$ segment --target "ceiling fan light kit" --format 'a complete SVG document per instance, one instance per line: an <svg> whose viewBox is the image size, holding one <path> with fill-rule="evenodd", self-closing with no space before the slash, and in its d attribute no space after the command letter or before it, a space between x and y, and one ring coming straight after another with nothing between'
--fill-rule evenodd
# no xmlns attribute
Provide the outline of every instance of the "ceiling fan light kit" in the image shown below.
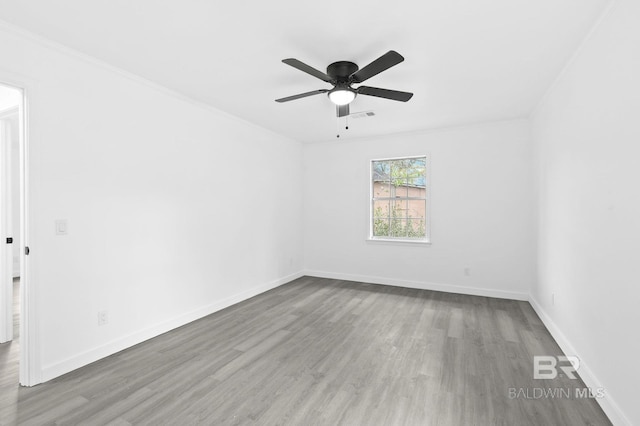
<svg viewBox="0 0 640 426"><path fill-rule="evenodd" d="M334 88L333 90L329 91L328 95L331 101L336 105L340 106L347 105L353 101L356 97L356 93L354 90L347 88Z"/></svg>
<svg viewBox="0 0 640 426"><path fill-rule="evenodd" d="M348 61L339 61L328 65L326 74L294 58L283 59L284 63L311 75L334 86L331 90L321 89L275 100L280 103L286 102L322 93L328 93L328 97L336 106L336 113L338 117L344 117L349 115L349 104L355 99L357 94L378 97L397 101L406 102L412 97L413 93L378 88L367 86L352 87L353 84L359 84L405 60L399 53L391 50L361 69L355 63Z"/></svg>

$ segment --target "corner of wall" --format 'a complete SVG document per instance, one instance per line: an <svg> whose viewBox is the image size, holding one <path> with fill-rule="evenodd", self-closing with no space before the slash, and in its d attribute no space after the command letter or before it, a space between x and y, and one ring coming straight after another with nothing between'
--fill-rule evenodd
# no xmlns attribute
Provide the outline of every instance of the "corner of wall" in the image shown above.
<svg viewBox="0 0 640 426"><path fill-rule="evenodd" d="M615 401L614 397L607 392L606 388L602 383L595 375L589 366L588 362L585 362L568 338L555 323L542 307L533 294L527 299L547 329L560 347L564 354L578 357L580 361L580 365L578 374L588 388L595 389L601 388L605 390L605 396L596 400L610 420L614 425L627 426L632 426L631 422L625 415L619 406Z"/></svg>

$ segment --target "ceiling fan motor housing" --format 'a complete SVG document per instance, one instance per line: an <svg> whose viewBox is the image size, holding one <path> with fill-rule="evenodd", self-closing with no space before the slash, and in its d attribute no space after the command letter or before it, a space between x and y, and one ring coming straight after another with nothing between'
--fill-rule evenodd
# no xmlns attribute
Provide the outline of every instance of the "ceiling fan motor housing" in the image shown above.
<svg viewBox="0 0 640 426"><path fill-rule="evenodd" d="M336 83L349 83L349 77L354 73L359 70L359 66L354 63L349 61L340 61L330 64L327 68L327 75L336 80Z"/></svg>

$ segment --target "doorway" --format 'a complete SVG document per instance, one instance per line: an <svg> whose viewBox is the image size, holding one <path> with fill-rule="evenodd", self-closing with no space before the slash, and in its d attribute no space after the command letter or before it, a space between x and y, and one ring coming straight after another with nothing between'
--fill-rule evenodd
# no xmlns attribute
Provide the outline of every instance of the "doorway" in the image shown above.
<svg viewBox="0 0 640 426"><path fill-rule="evenodd" d="M11 377L12 381L28 384L29 380L23 377L23 370L26 366L21 362L26 352L24 345L24 320L20 314L24 309L25 280L24 249L25 228L23 219L25 215L25 188L24 107L24 92L20 88L0 83L0 353L6 361L2 368L8 368L2 373Z"/></svg>

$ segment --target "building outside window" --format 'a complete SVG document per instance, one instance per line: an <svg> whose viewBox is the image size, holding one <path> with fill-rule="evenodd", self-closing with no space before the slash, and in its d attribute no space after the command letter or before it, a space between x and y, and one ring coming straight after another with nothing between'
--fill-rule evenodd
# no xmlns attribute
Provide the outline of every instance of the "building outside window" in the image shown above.
<svg viewBox="0 0 640 426"><path fill-rule="evenodd" d="M375 160L371 161L371 193L370 226L370 240L387 240L429 242L428 194L429 190L427 179L427 156L422 156L412 157Z"/></svg>

